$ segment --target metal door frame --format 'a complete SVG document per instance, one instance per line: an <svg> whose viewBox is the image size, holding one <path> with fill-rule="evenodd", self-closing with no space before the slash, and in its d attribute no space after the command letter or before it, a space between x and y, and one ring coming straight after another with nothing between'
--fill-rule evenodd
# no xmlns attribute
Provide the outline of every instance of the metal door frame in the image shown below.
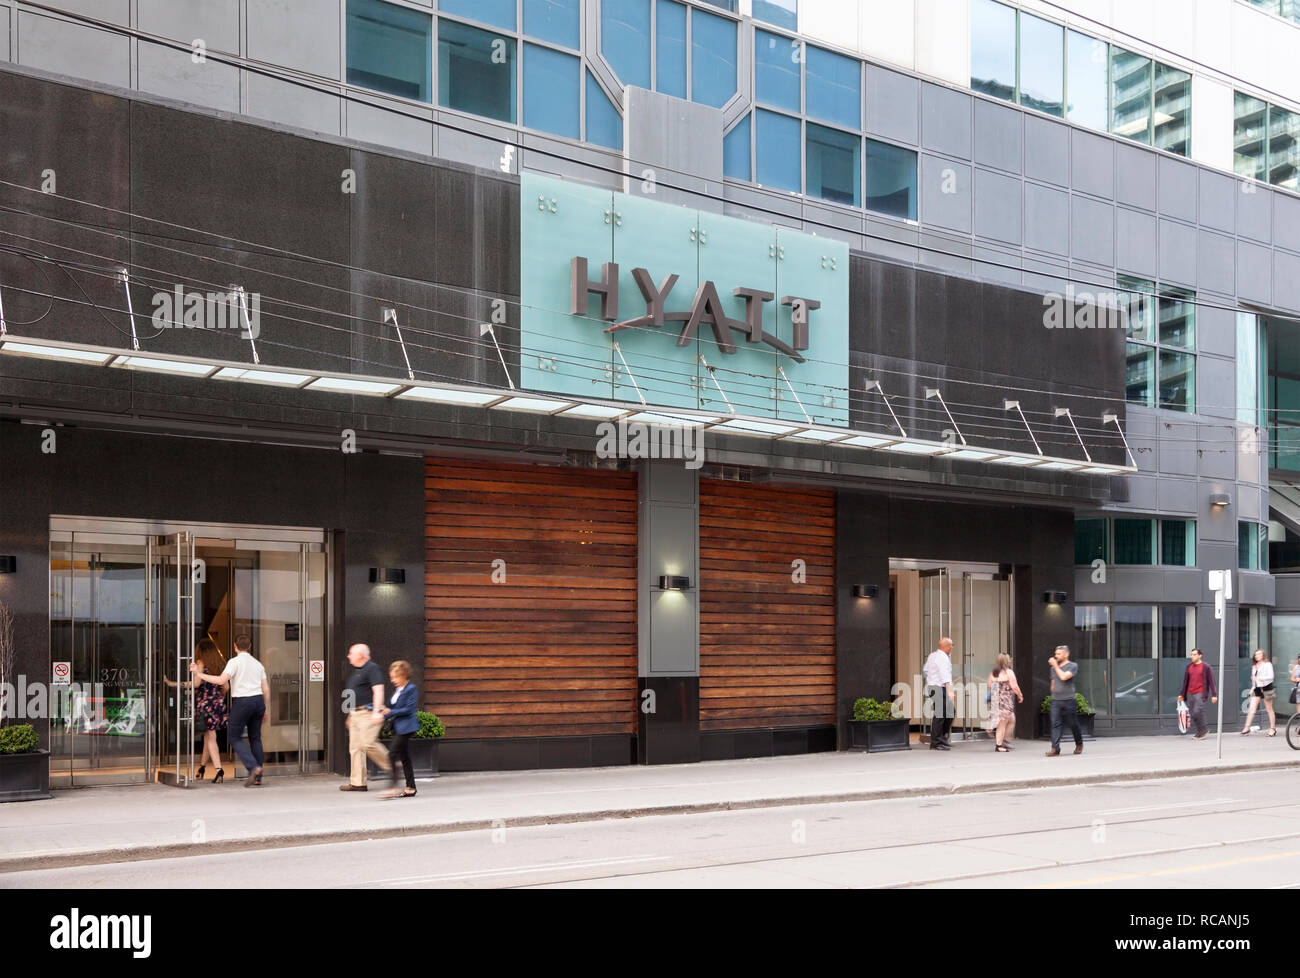
<svg viewBox="0 0 1300 978"><path fill-rule="evenodd" d="M176 630L175 661L177 684L176 709L173 717L175 741L171 770L164 769L160 762L165 744L154 743L147 752L156 781L185 788L194 782L195 772L195 692L189 667L194 662L195 602L195 542L192 532L181 531L164 537L148 537L146 550L146 655L152 686L156 683L154 668L165 651L164 630L169 624L164 620L167 607L164 590L168 583L165 568L173 558L176 571L175 584ZM158 737L154 711L162 694L161 687L147 691L146 717L153 739ZM157 608L153 607L156 581L157 585ZM187 675L192 683L187 687L183 685Z"/></svg>

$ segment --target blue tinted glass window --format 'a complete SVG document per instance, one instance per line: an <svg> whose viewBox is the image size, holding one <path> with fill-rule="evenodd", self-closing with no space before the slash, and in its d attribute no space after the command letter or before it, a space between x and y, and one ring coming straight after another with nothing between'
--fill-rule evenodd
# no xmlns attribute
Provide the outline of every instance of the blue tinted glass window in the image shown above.
<svg viewBox="0 0 1300 978"><path fill-rule="evenodd" d="M1108 126L1108 46L1106 42L1071 30L1067 36L1068 59L1068 119L1079 124L1104 131Z"/></svg>
<svg viewBox="0 0 1300 978"><path fill-rule="evenodd" d="M1022 105L1059 117L1064 112L1064 29L1059 25L1022 13L1020 20L1020 99Z"/></svg>
<svg viewBox="0 0 1300 978"><path fill-rule="evenodd" d="M530 36L577 49L580 43L580 0L524 0L523 11L524 32Z"/></svg>
<svg viewBox="0 0 1300 978"><path fill-rule="evenodd" d="M1014 102L1016 93L1016 12L1013 8L987 0L971 0L970 10L971 24L971 89Z"/></svg>
<svg viewBox="0 0 1300 978"><path fill-rule="evenodd" d="M658 91L679 98L686 99L686 8L681 4L667 0L657 0L656 13L656 86Z"/></svg>
<svg viewBox="0 0 1300 978"><path fill-rule="evenodd" d="M1111 121L1110 132L1141 143L1149 144L1151 140L1152 88L1150 59L1113 47L1111 66Z"/></svg>
<svg viewBox="0 0 1300 978"><path fill-rule="evenodd" d="M797 0L754 0L752 12L754 19L793 31L797 30Z"/></svg>
<svg viewBox="0 0 1300 978"><path fill-rule="evenodd" d="M431 51L432 17L427 14L374 0L347 0L347 83L421 101L431 101Z"/></svg>
<svg viewBox="0 0 1300 978"><path fill-rule="evenodd" d="M711 6L733 13L737 13L737 0L702 0L702 2Z"/></svg>
<svg viewBox="0 0 1300 978"><path fill-rule="evenodd" d="M586 74L586 141L614 149L621 149L623 144L622 120L620 114L604 93L589 71Z"/></svg>
<svg viewBox="0 0 1300 978"><path fill-rule="evenodd" d="M724 138L724 172L725 176L746 181L750 180L751 166L750 116L745 115Z"/></svg>
<svg viewBox="0 0 1300 978"><path fill-rule="evenodd" d="M650 0L601 0L601 52L624 84L647 88L651 87L650 58Z"/></svg>
<svg viewBox="0 0 1300 978"><path fill-rule="evenodd" d="M761 30L755 30L755 62L756 96L759 101L795 112L801 111L800 92L800 55L799 42Z"/></svg>
<svg viewBox="0 0 1300 978"><path fill-rule="evenodd" d="M831 201L856 207L860 200L861 139L859 135L823 127L809 122L806 128L806 193Z"/></svg>
<svg viewBox="0 0 1300 978"><path fill-rule="evenodd" d="M868 139L866 145L865 207L870 210L909 220L917 220L917 156L913 151Z"/></svg>
<svg viewBox="0 0 1300 978"><path fill-rule="evenodd" d="M579 58L539 46L525 43L523 63L523 124L528 127L575 139L579 139Z"/></svg>
<svg viewBox="0 0 1300 978"><path fill-rule="evenodd" d="M800 123L798 119L760 109L756 113L756 158L757 182L763 185L797 192L801 191L801 144Z"/></svg>
<svg viewBox="0 0 1300 978"><path fill-rule="evenodd" d="M861 71L859 61L811 46L806 50L806 110L808 115L855 129L861 126Z"/></svg>
<svg viewBox="0 0 1300 978"><path fill-rule="evenodd" d="M516 0L438 0L438 7L440 11L509 30L516 29Z"/></svg>
<svg viewBox="0 0 1300 978"><path fill-rule="evenodd" d="M439 105L512 123L516 121L515 87L515 41L495 33L444 20L439 21L438 36Z"/></svg>
<svg viewBox="0 0 1300 978"><path fill-rule="evenodd" d="M737 86L737 26L735 21L697 10L692 11L692 83L691 100L715 107L721 107L735 94Z"/></svg>

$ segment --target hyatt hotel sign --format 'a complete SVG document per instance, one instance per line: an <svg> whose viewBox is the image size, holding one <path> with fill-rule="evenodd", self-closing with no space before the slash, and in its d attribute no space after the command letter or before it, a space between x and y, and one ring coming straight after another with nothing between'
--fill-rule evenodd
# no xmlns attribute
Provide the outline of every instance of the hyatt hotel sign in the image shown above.
<svg viewBox="0 0 1300 978"><path fill-rule="evenodd" d="M848 424L848 247L844 243L788 229L667 204L526 172L521 179L521 387L537 391L646 403L778 418L835 425Z"/></svg>

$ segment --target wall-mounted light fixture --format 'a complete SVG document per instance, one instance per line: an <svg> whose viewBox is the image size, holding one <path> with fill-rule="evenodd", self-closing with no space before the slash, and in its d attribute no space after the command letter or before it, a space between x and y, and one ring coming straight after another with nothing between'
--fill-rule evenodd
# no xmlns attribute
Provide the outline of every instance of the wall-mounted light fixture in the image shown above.
<svg viewBox="0 0 1300 978"><path fill-rule="evenodd" d="M12 573L16 572L16 557L12 555L0 555L0 574Z"/></svg>
<svg viewBox="0 0 1300 978"><path fill-rule="evenodd" d="M690 577L683 575L663 575L658 578L658 586L660 590L668 591L671 590L687 590L690 586Z"/></svg>
<svg viewBox="0 0 1300 978"><path fill-rule="evenodd" d="M1211 507L1218 509L1224 508L1231 504L1231 496L1227 493L1220 492L1210 494L1209 499Z"/></svg>
<svg viewBox="0 0 1300 978"><path fill-rule="evenodd" d="M405 584L405 568L394 568L388 567L382 568L370 567L369 572L369 581L373 584Z"/></svg>
<svg viewBox="0 0 1300 978"><path fill-rule="evenodd" d="M857 584L852 587L853 598L861 598L874 599L879 594L879 587L873 584L869 585Z"/></svg>
<svg viewBox="0 0 1300 978"><path fill-rule="evenodd" d="M1050 605L1057 605L1065 603L1068 598L1068 593L1064 591L1049 590L1043 592L1043 602Z"/></svg>

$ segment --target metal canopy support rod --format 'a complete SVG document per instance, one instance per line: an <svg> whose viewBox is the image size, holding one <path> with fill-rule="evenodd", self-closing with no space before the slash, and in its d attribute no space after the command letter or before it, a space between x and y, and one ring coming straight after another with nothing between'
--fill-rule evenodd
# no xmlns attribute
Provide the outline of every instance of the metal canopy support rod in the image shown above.
<svg viewBox="0 0 1300 978"><path fill-rule="evenodd" d="M778 372L783 380L786 384L804 416L806 422L810 425L814 424L813 420L809 415L797 393L789 380L782 367L778 366Z"/></svg>
<svg viewBox="0 0 1300 978"><path fill-rule="evenodd" d="M131 326L131 330L133 350L139 351L140 347L137 334L130 288L129 270L124 267L119 270L119 276L120 280L124 285L125 294L128 310L128 314Z"/></svg>
<svg viewBox="0 0 1300 978"><path fill-rule="evenodd" d="M383 307L383 323L392 322L402 351L409 379L413 381L416 379L410 362L408 353L401 330L397 315L397 311L395 307Z"/></svg>
<svg viewBox="0 0 1300 978"><path fill-rule="evenodd" d="M903 438L908 438L907 433L899 421L886 394L878 381L866 381L864 388L865 392L869 393L874 390L879 392Z"/></svg>
<svg viewBox="0 0 1300 978"><path fill-rule="evenodd" d="M1056 418L1066 416L1069 420L1084 453L1085 457L1088 462L1092 462L1092 458L1085 445L1072 416L1070 408L1056 408L1054 414Z"/></svg>
<svg viewBox="0 0 1300 978"><path fill-rule="evenodd" d="M1004 411L1014 408L1020 416L1030 436L1036 450L1041 457L1044 454L1037 440L1024 415L1018 400L1004 400Z"/></svg>
<svg viewBox="0 0 1300 978"><path fill-rule="evenodd" d="M614 342L613 347L623 364L624 368L632 382L642 406L646 406L647 402L635 377L627 363L622 353L620 343Z"/></svg>
<svg viewBox="0 0 1300 978"><path fill-rule="evenodd" d="M483 335L491 335L508 382L510 390L516 390L517 389L512 380L497 337L496 336L492 323L484 323L480 325L480 337Z"/></svg>
<svg viewBox="0 0 1300 978"><path fill-rule="evenodd" d="M969 445L954 419L944 400L940 391L936 388L926 388L924 392L926 399L938 398L953 428L960 439L963 446Z"/></svg>
<svg viewBox="0 0 1300 978"><path fill-rule="evenodd" d="M6 335L7 331L4 314L2 289L0 292L0 338Z"/></svg>
<svg viewBox="0 0 1300 978"><path fill-rule="evenodd" d="M734 407L716 379L715 371L707 362L701 353L699 360L703 365L707 371L716 388L726 404L730 413L734 415L736 412Z"/></svg>
<svg viewBox="0 0 1300 978"><path fill-rule="evenodd" d="M1136 469L1137 465L1136 461L1122 428L1120 427L1117 415L1113 413L1105 413L1102 417L1103 424L1110 423L1114 423L1120 434L1131 466Z"/></svg>
<svg viewBox="0 0 1300 978"><path fill-rule="evenodd" d="M247 302L247 295L242 285L231 285L231 291L238 294L241 315L244 322L244 327L247 333L253 358L254 365L260 365L260 360L255 343L255 337Z"/></svg>

